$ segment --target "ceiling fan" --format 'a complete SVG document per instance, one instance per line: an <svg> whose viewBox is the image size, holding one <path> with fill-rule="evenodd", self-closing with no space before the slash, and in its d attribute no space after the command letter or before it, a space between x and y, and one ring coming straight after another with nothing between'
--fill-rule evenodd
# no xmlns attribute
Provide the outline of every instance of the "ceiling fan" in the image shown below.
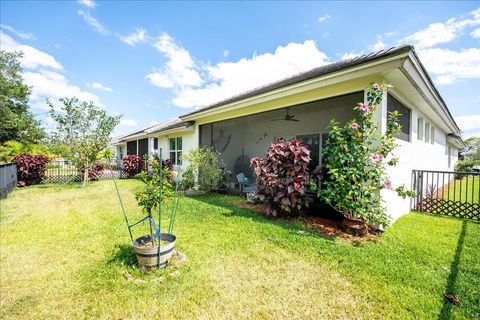
<svg viewBox="0 0 480 320"><path fill-rule="evenodd" d="M296 120L294 115L290 115L289 112L289 108L286 108L286 114L283 118L273 119L270 121L293 121L297 122L299 121L297 118Z"/></svg>

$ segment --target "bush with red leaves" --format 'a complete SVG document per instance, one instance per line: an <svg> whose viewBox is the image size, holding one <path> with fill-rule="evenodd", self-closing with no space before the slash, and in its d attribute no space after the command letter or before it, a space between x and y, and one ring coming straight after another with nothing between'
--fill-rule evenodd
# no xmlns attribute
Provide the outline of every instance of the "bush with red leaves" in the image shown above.
<svg viewBox="0 0 480 320"><path fill-rule="evenodd" d="M250 161L255 168L255 173L258 177L258 185L256 193L259 199L269 207L269 213L275 216L294 216L299 214L310 204L311 198L305 193L310 180L310 175L308 169L308 164L310 160L310 151L301 140L295 139L288 142L281 138L278 143L275 143L270 146L264 158L254 158Z"/></svg>
<svg viewBox="0 0 480 320"><path fill-rule="evenodd" d="M170 171L170 173L173 169L173 164L171 160L169 159L164 159L166 160L162 160L162 169L169 169Z"/></svg>
<svg viewBox="0 0 480 320"><path fill-rule="evenodd" d="M97 181L99 178L103 170L104 169L102 164L100 163L95 163L95 164L91 166L88 173L89 179L91 181ZM78 170L82 180L85 172L84 168L81 168Z"/></svg>
<svg viewBox="0 0 480 320"><path fill-rule="evenodd" d="M42 182L45 174L46 166L49 161L49 158L43 155L39 154L34 156L29 154L21 154L14 157L13 160L17 165L17 170L18 186L21 187L29 185L37 184Z"/></svg>
<svg viewBox="0 0 480 320"><path fill-rule="evenodd" d="M139 173L140 173L144 166L144 162L139 155L128 155L123 158L124 171L128 176L128 177L132 178Z"/></svg>

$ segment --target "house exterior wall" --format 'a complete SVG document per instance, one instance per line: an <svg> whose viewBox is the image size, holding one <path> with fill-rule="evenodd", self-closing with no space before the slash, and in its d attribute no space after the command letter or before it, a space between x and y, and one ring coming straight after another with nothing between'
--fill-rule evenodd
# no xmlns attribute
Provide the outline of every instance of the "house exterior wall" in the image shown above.
<svg viewBox="0 0 480 320"><path fill-rule="evenodd" d="M449 166L448 151L447 133L440 128L420 110L397 92L394 96L407 107L411 110L410 135L410 141L395 139L398 146L392 153L399 159L397 166L393 167L388 167L387 172L392 182L392 189L404 184L408 188L412 188L412 170L453 171L455 163L458 159L458 149L450 145L453 154ZM397 219L411 210L411 198L404 199L398 196L395 191L384 189L381 194L388 212L393 221ZM423 118L423 132L425 129L425 123L435 126L434 143L430 141L425 141L425 131L421 140L418 139L418 118Z"/></svg>

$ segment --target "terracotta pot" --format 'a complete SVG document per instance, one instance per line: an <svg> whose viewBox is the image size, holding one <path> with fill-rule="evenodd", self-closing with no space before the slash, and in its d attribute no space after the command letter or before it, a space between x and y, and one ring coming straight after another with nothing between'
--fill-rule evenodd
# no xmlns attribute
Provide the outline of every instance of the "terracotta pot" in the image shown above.
<svg viewBox="0 0 480 320"><path fill-rule="evenodd" d="M158 262L158 246L150 246L148 245L151 241L150 235L146 235L136 239L132 245L136 255L138 261L140 266L151 267L159 266L161 268L165 267L167 263L171 257L175 246L176 237L172 234L162 233L161 236L162 243L160 255L160 265ZM146 243L147 245L141 245Z"/></svg>
<svg viewBox="0 0 480 320"><path fill-rule="evenodd" d="M368 227L365 221L357 219L345 217L342 221L342 226L344 230L344 231L350 234L358 236L363 236L367 235L368 231Z"/></svg>

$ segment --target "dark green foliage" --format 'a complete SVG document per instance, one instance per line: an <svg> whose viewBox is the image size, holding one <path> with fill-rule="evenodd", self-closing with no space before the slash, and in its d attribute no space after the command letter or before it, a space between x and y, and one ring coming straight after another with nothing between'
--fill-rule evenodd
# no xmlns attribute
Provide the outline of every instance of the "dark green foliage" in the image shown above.
<svg viewBox="0 0 480 320"><path fill-rule="evenodd" d="M13 140L26 143L36 143L45 137L45 133L38 120L35 120L33 116L29 111L28 103L30 92L29 87L23 82L22 71L19 60L22 56L22 53L12 52L8 52L1 50L0 55L0 145L9 140Z"/></svg>

